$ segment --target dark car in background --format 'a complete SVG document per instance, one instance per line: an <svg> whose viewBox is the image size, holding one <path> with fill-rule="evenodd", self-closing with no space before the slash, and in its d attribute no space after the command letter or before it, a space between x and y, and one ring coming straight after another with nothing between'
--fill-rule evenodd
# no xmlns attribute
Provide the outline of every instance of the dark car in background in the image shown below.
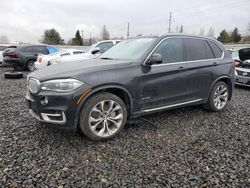
<svg viewBox="0 0 250 188"><path fill-rule="evenodd" d="M29 45L27 46L20 46L14 49L4 51L3 54L3 59L4 63L9 65L10 66L17 67L23 70L28 69L26 70L32 71L34 68L34 64L37 58L38 54L43 54L45 55L53 53L58 51L58 49L54 47L45 45Z"/></svg>
<svg viewBox="0 0 250 188"><path fill-rule="evenodd" d="M235 84L237 85L241 85L250 87L250 48L246 48L239 50L239 58L240 60L237 64L236 70L235 72L236 76L236 80Z"/></svg>
<svg viewBox="0 0 250 188"><path fill-rule="evenodd" d="M128 119L133 119L148 114L165 110L192 105L198 105L203 104L208 110L216 112L223 110L226 106L227 102L231 99L235 80L235 64L230 55L221 43L211 38L186 35L178 35L170 34L165 36L129 39L121 42L110 49L97 58L80 62L74 62L70 64L66 64L57 65L31 73L27 78L27 88L26 99L30 113L40 121L45 123L58 125L58 127L75 128L79 127L82 132L89 138L97 141L111 139L121 131Z"/></svg>

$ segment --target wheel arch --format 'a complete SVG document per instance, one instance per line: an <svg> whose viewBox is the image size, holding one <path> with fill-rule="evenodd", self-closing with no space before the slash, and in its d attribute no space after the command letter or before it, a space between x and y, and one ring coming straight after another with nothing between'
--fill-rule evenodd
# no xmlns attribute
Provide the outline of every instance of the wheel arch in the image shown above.
<svg viewBox="0 0 250 188"><path fill-rule="evenodd" d="M222 81L226 83L229 89L229 94L228 99L231 100L233 91L233 84L230 78L231 77L226 76L222 76L218 78L213 82L213 83L211 87L210 86L209 94L209 96L214 86L217 82Z"/></svg>
<svg viewBox="0 0 250 188"><path fill-rule="evenodd" d="M124 87L120 85L112 84L108 85L104 85L96 87L91 88L90 92L84 97L78 106L77 113L78 114L80 113L80 111L83 107L86 101L91 97L99 93L104 92L108 92L113 94L121 98L125 105L126 105L128 115L128 119L131 116L133 105L132 97L129 91ZM78 116L77 114L77 118L78 119ZM79 121L77 120L77 122Z"/></svg>

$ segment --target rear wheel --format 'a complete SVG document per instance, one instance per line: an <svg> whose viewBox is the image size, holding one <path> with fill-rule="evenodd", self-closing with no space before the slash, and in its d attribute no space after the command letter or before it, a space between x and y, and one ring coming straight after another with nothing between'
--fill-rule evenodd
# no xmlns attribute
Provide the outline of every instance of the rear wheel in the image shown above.
<svg viewBox="0 0 250 188"><path fill-rule="evenodd" d="M101 93L94 96L87 100L80 114L80 120L79 125L81 130L85 136L92 140L97 141L101 141L110 139L116 136L123 128L126 122L127 118L127 110L125 105L123 101L117 96L110 93Z"/></svg>
<svg viewBox="0 0 250 188"><path fill-rule="evenodd" d="M26 65L27 70L32 71L34 71L35 67L35 60L29 60Z"/></svg>
<svg viewBox="0 0 250 188"><path fill-rule="evenodd" d="M228 101L229 93L228 85L224 82L222 81L218 81L214 86L210 94L208 101L206 105L206 107L208 110L216 112L221 111L224 109Z"/></svg>

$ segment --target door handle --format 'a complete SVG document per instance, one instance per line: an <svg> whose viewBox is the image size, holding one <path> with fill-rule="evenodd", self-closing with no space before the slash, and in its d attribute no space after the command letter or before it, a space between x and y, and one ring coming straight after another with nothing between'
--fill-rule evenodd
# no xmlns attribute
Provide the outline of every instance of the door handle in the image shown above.
<svg viewBox="0 0 250 188"><path fill-rule="evenodd" d="M184 67L179 67L178 70L180 70L184 69Z"/></svg>

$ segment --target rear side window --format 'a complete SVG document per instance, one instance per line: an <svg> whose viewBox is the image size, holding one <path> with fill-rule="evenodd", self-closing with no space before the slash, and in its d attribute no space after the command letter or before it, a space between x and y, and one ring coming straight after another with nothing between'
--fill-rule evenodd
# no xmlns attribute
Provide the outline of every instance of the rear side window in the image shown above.
<svg viewBox="0 0 250 188"><path fill-rule="evenodd" d="M48 49L47 51L46 47L40 46L34 46L33 49L35 53L46 54L48 54Z"/></svg>
<svg viewBox="0 0 250 188"><path fill-rule="evenodd" d="M165 40L158 46L154 52L154 53L158 53L161 54L163 62L161 63L167 63L182 62L183 60L183 54L182 39L174 38L170 38Z"/></svg>
<svg viewBox="0 0 250 188"><path fill-rule="evenodd" d="M216 58L221 58L223 53L223 51L213 42L209 41L209 45L210 45Z"/></svg>
<svg viewBox="0 0 250 188"><path fill-rule="evenodd" d="M207 59L207 55L205 45L204 40L201 39L185 38L183 40L185 52L185 61L191 61Z"/></svg>
<svg viewBox="0 0 250 188"><path fill-rule="evenodd" d="M213 52L207 41L204 41L206 50L207 58L208 59L214 59L215 57Z"/></svg>
<svg viewBox="0 0 250 188"><path fill-rule="evenodd" d="M98 47L100 48L100 52L98 53L103 53L113 46L113 43L111 42L104 42L106 43L102 43L97 46Z"/></svg>
<svg viewBox="0 0 250 188"><path fill-rule="evenodd" d="M21 47L20 50L24 52L33 52L33 47L31 46L24 46L26 47Z"/></svg>

